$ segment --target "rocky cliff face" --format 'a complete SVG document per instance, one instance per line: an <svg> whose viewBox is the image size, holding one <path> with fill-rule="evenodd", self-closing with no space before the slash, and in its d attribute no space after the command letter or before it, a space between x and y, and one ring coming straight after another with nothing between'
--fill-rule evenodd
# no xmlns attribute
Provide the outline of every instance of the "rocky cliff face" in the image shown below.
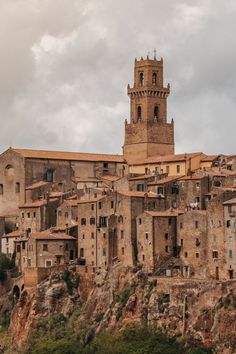
<svg viewBox="0 0 236 354"><path fill-rule="evenodd" d="M91 290L86 299L85 294L89 293L84 290L85 285L82 276L79 286L68 287L68 281L66 284L64 274L59 272L52 273L48 281L43 282L35 289L25 290L13 311L9 333L18 343L22 343L27 337L34 320L40 319L52 314L62 313L65 317L69 317L76 312L76 316L72 316L71 324L77 333L84 336L84 340L92 335L101 333L105 331L119 330L129 325L140 323L146 323L158 326L172 335L179 336L188 336L209 346L215 346L215 353L226 354L232 354L236 352L236 336L235 332L236 320L236 282L226 282L222 283L150 277L140 270L129 269L118 266L109 272L101 272L95 275L94 282L90 282ZM74 280L69 284L76 284ZM88 284L86 280L86 286L88 291Z"/></svg>

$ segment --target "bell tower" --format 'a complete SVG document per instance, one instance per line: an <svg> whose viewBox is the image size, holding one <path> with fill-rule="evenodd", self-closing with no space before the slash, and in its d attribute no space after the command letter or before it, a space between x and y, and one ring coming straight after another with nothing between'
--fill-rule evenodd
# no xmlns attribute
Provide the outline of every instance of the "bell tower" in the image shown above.
<svg viewBox="0 0 236 354"><path fill-rule="evenodd" d="M124 157L130 165L135 162L141 162L147 158L153 156L160 156L174 154L174 123L172 119L171 123L167 123L167 100L170 90L170 86L164 87L163 80L163 59L157 60L155 54L153 61L148 57L145 59L141 58L140 60L135 59L134 74L134 83L133 87L128 86L128 95L130 99L130 122L125 121L125 140L123 148Z"/></svg>

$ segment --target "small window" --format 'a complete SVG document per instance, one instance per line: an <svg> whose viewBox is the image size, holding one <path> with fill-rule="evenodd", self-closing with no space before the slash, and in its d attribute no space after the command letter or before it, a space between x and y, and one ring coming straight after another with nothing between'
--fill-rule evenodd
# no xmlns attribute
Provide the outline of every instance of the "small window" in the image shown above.
<svg viewBox="0 0 236 354"><path fill-rule="evenodd" d="M165 252L168 253L169 251L169 247L167 246L165 246Z"/></svg>
<svg viewBox="0 0 236 354"><path fill-rule="evenodd" d="M170 170L170 166L166 166L166 173L169 174Z"/></svg>
<svg viewBox="0 0 236 354"><path fill-rule="evenodd" d="M180 173L180 165L177 165L176 168L176 172L179 173Z"/></svg>
<svg viewBox="0 0 236 354"><path fill-rule="evenodd" d="M15 191L17 194L20 193L20 184L18 181L15 186Z"/></svg>
<svg viewBox="0 0 236 354"><path fill-rule="evenodd" d="M80 248L80 258L83 258L84 256L84 248Z"/></svg>
<svg viewBox="0 0 236 354"><path fill-rule="evenodd" d="M81 218L81 225L86 225L86 218Z"/></svg>
<svg viewBox="0 0 236 354"><path fill-rule="evenodd" d="M21 249L20 245L17 245L16 250L17 253L20 253Z"/></svg>
<svg viewBox="0 0 236 354"><path fill-rule="evenodd" d="M144 191L144 184L137 184L137 191Z"/></svg>
<svg viewBox="0 0 236 354"><path fill-rule="evenodd" d="M94 208L94 204L91 204L91 209L93 212Z"/></svg>
<svg viewBox="0 0 236 354"><path fill-rule="evenodd" d="M226 222L226 226L228 229L231 225L231 220L227 220Z"/></svg>
<svg viewBox="0 0 236 354"><path fill-rule="evenodd" d="M152 84L155 85L157 84L157 75L158 74L154 73L152 75Z"/></svg>
<svg viewBox="0 0 236 354"><path fill-rule="evenodd" d="M99 203L99 209L103 208L102 207L102 203L100 201Z"/></svg>
<svg viewBox="0 0 236 354"><path fill-rule="evenodd" d="M104 170L108 170L108 163L106 162L103 163L103 168Z"/></svg>
<svg viewBox="0 0 236 354"><path fill-rule="evenodd" d="M157 121L159 117L159 108L160 107L156 106L154 108L154 120Z"/></svg>
<svg viewBox="0 0 236 354"><path fill-rule="evenodd" d="M106 248L103 248L103 256L106 256Z"/></svg>
<svg viewBox="0 0 236 354"><path fill-rule="evenodd" d="M68 212L65 212L65 218L68 218L69 214L68 216Z"/></svg>
<svg viewBox="0 0 236 354"><path fill-rule="evenodd" d="M168 224L171 225L172 223L172 219L170 217L168 220Z"/></svg>
<svg viewBox="0 0 236 354"><path fill-rule="evenodd" d="M48 244L43 244L43 251L48 251Z"/></svg>
<svg viewBox="0 0 236 354"><path fill-rule="evenodd" d="M139 75L139 82L140 86L143 86L144 84L144 74L142 71Z"/></svg>
<svg viewBox="0 0 236 354"><path fill-rule="evenodd" d="M214 258L217 259L218 257L218 251L213 251L212 254L213 260Z"/></svg>
<svg viewBox="0 0 236 354"><path fill-rule="evenodd" d="M145 255L143 253L142 258L143 262L145 259Z"/></svg>
<svg viewBox="0 0 236 354"><path fill-rule="evenodd" d="M164 195L164 188L162 187L158 187L157 190L157 194L161 194Z"/></svg>
<svg viewBox="0 0 236 354"><path fill-rule="evenodd" d="M195 227L197 230L198 226L198 221L195 221Z"/></svg>
<svg viewBox="0 0 236 354"><path fill-rule="evenodd" d="M232 212L232 205L229 205L228 208L228 213L231 214Z"/></svg>
<svg viewBox="0 0 236 354"><path fill-rule="evenodd" d="M198 180L196 183L196 188L200 188L200 182Z"/></svg>
<svg viewBox="0 0 236 354"><path fill-rule="evenodd" d="M124 237L124 232L125 231L121 230L121 239L125 238Z"/></svg>
<svg viewBox="0 0 236 354"><path fill-rule="evenodd" d="M181 246L185 245L184 244L184 240L182 238L181 240Z"/></svg>
<svg viewBox="0 0 236 354"><path fill-rule="evenodd" d="M146 231L145 235L146 241L148 238L148 233Z"/></svg>
<svg viewBox="0 0 236 354"><path fill-rule="evenodd" d="M124 255L124 247L122 247L121 252L122 250L122 255Z"/></svg>
<svg viewBox="0 0 236 354"><path fill-rule="evenodd" d="M99 219L99 223L100 227L107 227L107 217L101 217L100 215Z"/></svg>
<svg viewBox="0 0 236 354"><path fill-rule="evenodd" d="M3 184L0 184L0 195L3 195L4 193L4 189Z"/></svg>
<svg viewBox="0 0 236 354"><path fill-rule="evenodd" d="M188 256L188 253L186 251L184 254L185 258L189 257Z"/></svg>
<svg viewBox="0 0 236 354"><path fill-rule="evenodd" d="M62 213L60 209L58 212L58 217L61 217Z"/></svg>
<svg viewBox="0 0 236 354"><path fill-rule="evenodd" d="M68 243L66 243L65 248L66 251L68 251L69 247L68 248Z"/></svg>
<svg viewBox="0 0 236 354"><path fill-rule="evenodd" d="M199 253L196 253L196 258L199 258Z"/></svg>
<svg viewBox="0 0 236 354"><path fill-rule="evenodd" d="M91 238L94 239L94 233L92 231L91 236Z"/></svg>
<svg viewBox="0 0 236 354"><path fill-rule="evenodd" d="M27 218L30 218L30 212L27 213Z"/></svg>
<svg viewBox="0 0 236 354"><path fill-rule="evenodd" d="M48 169L45 174L44 177L44 179L48 182L53 182L53 170L52 169Z"/></svg>
<svg viewBox="0 0 236 354"><path fill-rule="evenodd" d="M165 233L165 240L168 240L168 233Z"/></svg>
<svg viewBox="0 0 236 354"><path fill-rule="evenodd" d="M103 239L106 239L106 233L103 233Z"/></svg>
<svg viewBox="0 0 236 354"><path fill-rule="evenodd" d="M229 258L233 258L233 251L231 250L229 250Z"/></svg>
<svg viewBox="0 0 236 354"><path fill-rule="evenodd" d="M46 267L51 267L52 265L52 261L51 260L47 260L46 263Z"/></svg>
<svg viewBox="0 0 236 354"><path fill-rule="evenodd" d="M184 223L180 222L180 229L183 229L183 224Z"/></svg>
<svg viewBox="0 0 236 354"><path fill-rule="evenodd" d="M24 213L21 214L22 218L23 220L24 218Z"/></svg>
<svg viewBox="0 0 236 354"><path fill-rule="evenodd" d="M139 225L143 224L142 223L142 219L140 217L139 219Z"/></svg>
<svg viewBox="0 0 236 354"><path fill-rule="evenodd" d="M197 247L200 246L200 242L199 238L197 238L196 237L195 244Z"/></svg>
<svg viewBox="0 0 236 354"><path fill-rule="evenodd" d="M138 106L137 109L137 120L141 120L142 116L142 110L141 106Z"/></svg>
<svg viewBox="0 0 236 354"><path fill-rule="evenodd" d="M111 201L111 209L115 208L114 207L114 201Z"/></svg>
<svg viewBox="0 0 236 354"><path fill-rule="evenodd" d="M22 242L22 249L25 250L25 242Z"/></svg>
<svg viewBox="0 0 236 354"><path fill-rule="evenodd" d="M123 223L123 216L121 214L118 218L118 222L121 223Z"/></svg>
<svg viewBox="0 0 236 354"><path fill-rule="evenodd" d="M96 218L92 217L90 219L90 225L95 225L95 219Z"/></svg>
<svg viewBox="0 0 236 354"><path fill-rule="evenodd" d="M33 217L36 218L36 212L33 212Z"/></svg>

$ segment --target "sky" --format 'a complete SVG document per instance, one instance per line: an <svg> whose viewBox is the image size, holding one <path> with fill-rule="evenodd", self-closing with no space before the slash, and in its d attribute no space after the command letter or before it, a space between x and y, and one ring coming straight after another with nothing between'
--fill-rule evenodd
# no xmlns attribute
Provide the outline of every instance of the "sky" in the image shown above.
<svg viewBox="0 0 236 354"><path fill-rule="evenodd" d="M127 84L133 84L133 71L134 59L149 54L152 58L154 47L157 51L157 58L163 57L165 83L171 84L171 93L168 99L168 119L174 118L175 130L176 152L202 151L208 154L224 153L229 154L236 153L235 141L236 117L236 0L118 0L0 0L0 152L10 147L108 153L121 153L124 136L124 121L129 118L129 99L127 95Z"/></svg>

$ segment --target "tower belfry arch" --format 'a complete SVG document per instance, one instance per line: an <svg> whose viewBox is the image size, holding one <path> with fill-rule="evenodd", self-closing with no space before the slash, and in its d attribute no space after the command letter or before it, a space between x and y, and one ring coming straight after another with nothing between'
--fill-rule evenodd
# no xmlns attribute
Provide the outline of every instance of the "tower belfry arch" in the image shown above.
<svg viewBox="0 0 236 354"><path fill-rule="evenodd" d="M130 122L125 122L125 140L123 150L125 159L130 163L141 161L152 156L161 156L174 154L174 124L173 120L169 123L167 120L167 101L170 91L170 85L164 86L163 73L163 59L159 60L156 59L156 50L154 50L154 59L149 59L149 55L146 60L142 58L139 60L135 59L134 72L134 82L133 87L128 86L128 95L130 99Z"/></svg>

